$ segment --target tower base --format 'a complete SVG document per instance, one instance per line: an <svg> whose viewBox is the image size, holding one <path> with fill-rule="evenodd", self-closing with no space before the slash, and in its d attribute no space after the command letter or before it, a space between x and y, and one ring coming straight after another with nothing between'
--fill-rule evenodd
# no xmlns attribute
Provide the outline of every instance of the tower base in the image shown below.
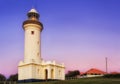
<svg viewBox="0 0 120 84"><path fill-rule="evenodd" d="M23 61L22 60L19 64L18 69L18 79L19 81L17 82L35 82L42 81L46 81L47 78L47 81L52 80L65 80L65 76L64 69L65 69L64 65L56 64L55 62L47 61L49 62L44 62L44 61L40 63L33 62L27 63Z"/></svg>

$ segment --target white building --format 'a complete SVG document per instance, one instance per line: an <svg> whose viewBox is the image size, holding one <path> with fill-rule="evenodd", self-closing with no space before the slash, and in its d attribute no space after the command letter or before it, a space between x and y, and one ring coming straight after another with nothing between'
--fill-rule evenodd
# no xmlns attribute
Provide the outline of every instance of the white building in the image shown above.
<svg viewBox="0 0 120 84"><path fill-rule="evenodd" d="M107 73L105 72L95 68L93 68L89 70L84 73L84 76L89 77L100 77L105 75Z"/></svg>
<svg viewBox="0 0 120 84"><path fill-rule="evenodd" d="M27 20L23 22L23 28L25 32L25 36L24 53L24 60L19 62L18 69L18 78L19 82L37 81L48 80L64 80L65 78L65 74L64 70L65 70L64 64L58 64L54 61L47 61L47 62L42 60L41 57L41 33L43 29L43 25L42 24L39 20L39 14L36 10L32 8L28 13L28 15L27 13L28 18Z"/></svg>

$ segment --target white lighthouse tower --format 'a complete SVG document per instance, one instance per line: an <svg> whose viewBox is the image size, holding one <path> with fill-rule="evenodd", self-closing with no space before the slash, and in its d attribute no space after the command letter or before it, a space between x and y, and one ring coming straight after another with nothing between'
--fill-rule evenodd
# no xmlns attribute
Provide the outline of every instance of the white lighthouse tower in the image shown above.
<svg viewBox="0 0 120 84"><path fill-rule="evenodd" d="M28 15L27 13L28 18L27 20L23 22L23 28L25 32L25 36L24 53L24 60L19 62L18 69L18 78L19 82L27 82L48 80L64 80L65 78L65 74L64 70L65 70L64 64L58 64L54 61L50 61L44 62L46 61L41 60L41 33L43 29L43 25L42 24L39 20L40 15L39 14L33 7L28 13Z"/></svg>
<svg viewBox="0 0 120 84"><path fill-rule="evenodd" d="M38 12L34 9L32 9L28 12L27 16L28 14L28 20L24 21L23 24L23 28L25 32L25 47L24 51L25 49L24 54L24 60L25 62L29 62L33 61L39 63L41 62L41 51L40 53L41 49L40 51L41 42L40 37L41 39L41 32L43 28L43 26L41 22L39 22L39 16Z"/></svg>

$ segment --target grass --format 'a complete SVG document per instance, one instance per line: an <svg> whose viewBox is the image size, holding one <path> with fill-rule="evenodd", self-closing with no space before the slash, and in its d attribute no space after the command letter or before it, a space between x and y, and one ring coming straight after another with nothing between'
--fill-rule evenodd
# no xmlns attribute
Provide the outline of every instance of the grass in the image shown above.
<svg viewBox="0 0 120 84"><path fill-rule="evenodd" d="M18 83L21 84L120 84L120 77L119 79L117 78L80 78L82 79L69 80L61 81L56 81L46 82L42 82L28 83Z"/></svg>

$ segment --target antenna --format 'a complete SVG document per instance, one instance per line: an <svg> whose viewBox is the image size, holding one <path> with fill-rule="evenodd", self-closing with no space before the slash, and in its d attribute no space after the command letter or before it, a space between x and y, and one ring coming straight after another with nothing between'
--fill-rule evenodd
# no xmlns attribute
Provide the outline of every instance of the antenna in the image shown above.
<svg viewBox="0 0 120 84"><path fill-rule="evenodd" d="M36 0L32 0L32 8L37 9L38 9L37 6L38 1Z"/></svg>
<svg viewBox="0 0 120 84"><path fill-rule="evenodd" d="M35 8L35 1L32 1L32 8Z"/></svg>
<svg viewBox="0 0 120 84"><path fill-rule="evenodd" d="M108 72L108 61L107 57L105 57L106 67L106 75Z"/></svg>

